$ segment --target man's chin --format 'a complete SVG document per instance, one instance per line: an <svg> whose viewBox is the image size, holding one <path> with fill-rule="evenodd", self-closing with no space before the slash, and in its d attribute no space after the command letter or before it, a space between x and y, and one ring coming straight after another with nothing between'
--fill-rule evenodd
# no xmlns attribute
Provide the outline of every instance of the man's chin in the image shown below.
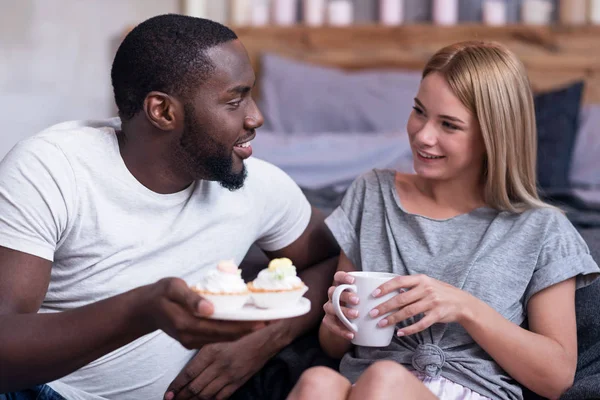
<svg viewBox="0 0 600 400"><path fill-rule="evenodd" d="M239 172L232 171L226 176L221 177L218 180L219 184L224 188L233 191L240 189L243 187L245 180L247 176L247 171L244 165Z"/></svg>

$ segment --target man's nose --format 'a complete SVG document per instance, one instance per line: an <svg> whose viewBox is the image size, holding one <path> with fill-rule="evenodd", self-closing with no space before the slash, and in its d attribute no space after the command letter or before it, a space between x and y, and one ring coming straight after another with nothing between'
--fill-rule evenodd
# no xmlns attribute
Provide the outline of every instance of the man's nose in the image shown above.
<svg viewBox="0 0 600 400"><path fill-rule="evenodd" d="M256 129L262 126L264 122L264 118L257 105L253 101L253 106L244 121L245 127L247 129Z"/></svg>

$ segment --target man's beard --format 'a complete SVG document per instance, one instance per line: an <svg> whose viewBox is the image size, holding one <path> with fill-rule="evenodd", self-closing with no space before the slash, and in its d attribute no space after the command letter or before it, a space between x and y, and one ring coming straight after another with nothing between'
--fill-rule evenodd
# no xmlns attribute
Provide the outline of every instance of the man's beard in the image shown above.
<svg viewBox="0 0 600 400"><path fill-rule="evenodd" d="M193 115L193 108L185 106L184 129L180 142L176 157L178 163L181 163L183 168L196 180L203 179L218 181L221 186L231 191L239 189L243 186L247 173L245 164L240 172L233 172L233 162L231 153L226 146L217 142L198 122Z"/></svg>

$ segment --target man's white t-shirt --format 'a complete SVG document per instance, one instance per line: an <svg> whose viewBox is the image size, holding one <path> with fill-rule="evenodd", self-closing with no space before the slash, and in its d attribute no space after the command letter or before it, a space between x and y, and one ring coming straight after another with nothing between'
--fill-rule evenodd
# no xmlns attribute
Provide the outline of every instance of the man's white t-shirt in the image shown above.
<svg viewBox="0 0 600 400"><path fill-rule="evenodd" d="M296 240L307 227L311 212L310 205L297 185L277 167L253 158L246 160L248 176L242 190L230 191L211 181L197 181L183 191L172 194L157 194L139 183L126 167L121 157L115 132L121 122L117 119L103 121L71 122L57 125L19 143L0 163L0 245L53 261L50 284L40 312L58 312L86 305L169 276L180 277L190 284L195 283L204 269L215 266L222 259L232 259L239 264L253 242L266 251L281 249ZM161 331L156 331L96 360L77 371L49 385L68 399L162 399L167 387L195 354Z"/></svg>

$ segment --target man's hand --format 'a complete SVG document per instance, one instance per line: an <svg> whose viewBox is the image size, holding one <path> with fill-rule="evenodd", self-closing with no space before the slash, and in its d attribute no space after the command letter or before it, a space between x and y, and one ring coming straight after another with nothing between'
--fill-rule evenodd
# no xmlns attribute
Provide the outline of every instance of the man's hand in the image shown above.
<svg viewBox="0 0 600 400"><path fill-rule="evenodd" d="M188 287L183 280L176 278L165 278L153 284L138 289L141 298L136 316L140 323L148 326L149 330L160 329L178 341L185 347L189 349L196 349L211 343L236 340L241 337L265 326L263 322L238 322L220 321L207 319L214 311L213 305Z"/></svg>
<svg viewBox="0 0 600 400"><path fill-rule="evenodd" d="M277 349L271 346L267 349L264 348L270 337L263 331L246 336L235 342L211 344L203 347L171 384L165 396L165 400L204 399L227 399L263 367Z"/></svg>

